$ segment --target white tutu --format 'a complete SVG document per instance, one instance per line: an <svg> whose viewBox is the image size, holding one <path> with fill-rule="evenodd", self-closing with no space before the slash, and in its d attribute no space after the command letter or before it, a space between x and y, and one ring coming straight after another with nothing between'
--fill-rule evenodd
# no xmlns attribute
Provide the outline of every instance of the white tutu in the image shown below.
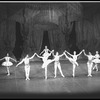
<svg viewBox="0 0 100 100"><path fill-rule="evenodd" d="M94 59L92 62L96 63L100 63L100 59Z"/></svg>
<svg viewBox="0 0 100 100"><path fill-rule="evenodd" d="M76 61L71 58L69 58L69 60L72 64L76 64L78 66L79 65Z"/></svg>
<svg viewBox="0 0 100 100"><path fill-rule="evenodd" d="M50 59L46 61L42 64L42 68L43 68L47 67L50 63L54 61L55 60L50 60Z"/></svg>
<svg viewBox="0 0 100 100"><path fill-rule="evenodd" d="M12 66L13 64L13 63L9 61L10 62L6 62L6 61L2 63L2 66Z"/></svg>

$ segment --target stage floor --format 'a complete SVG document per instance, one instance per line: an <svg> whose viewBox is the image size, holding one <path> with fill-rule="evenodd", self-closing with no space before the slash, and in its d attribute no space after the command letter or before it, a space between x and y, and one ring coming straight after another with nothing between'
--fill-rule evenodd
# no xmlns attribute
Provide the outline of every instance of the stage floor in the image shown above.
<svg viewBox="0 0 100 100"><path fill-rule="evenodd" d="M43 61L31 61L30 63L31 67L30 76L30 82L29 80L25 80L24 65L24 64L19 65L16 69L15 65L17 64L15 64L11 67L10 68L11 75L9 76L7 76L6 67L0 66L0 94L4 94L4 96L9 93L12 94L32 94L58 94L56 93L61 94L59 93L63 94L63 93L67 95L68 94L84 94L95 93L99 93L100 91L100 71L96 72L97 71L93 71L92 75L94 76L90 77L87 77L87 71L86 60L82 60L78 61L79 63L79 67L76 67L76 75L73 79L72 74L72 65L69 61L65 60L63 60L59 62L61 62L61 66L63 73L65 76L65 78L63 78L60 74L58 69L57 72L57 78L54 78L54 63L49 64L48 67L48 78L46 81L44 78L44 69L41 68L42 62ZM100 65L97 66L100 67Z"/></svg>

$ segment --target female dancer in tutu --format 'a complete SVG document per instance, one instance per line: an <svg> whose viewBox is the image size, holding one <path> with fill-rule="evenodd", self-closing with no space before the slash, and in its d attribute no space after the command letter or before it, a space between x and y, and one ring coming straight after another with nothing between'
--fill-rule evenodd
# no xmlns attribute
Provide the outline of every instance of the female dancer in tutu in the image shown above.
<svg viewBox="0 0 100 100"><path fill-rule="evenodd" d="M74 55L71 54L65 50L65 52L67 52L72 58L69 59L68 56L64 53L67 59L68 57L69 61L73 64L73 74L72 74L74 78L75 76L75 69L77 65L78 67L77 58L78 56L81 55L82 51L83 53L83 49L79 54L76 55L76 51L74 51Z"/></svg>
<svg viewBox="0 0 100 100"><path fill-rule="evenodd" d="M30 70L29 60L33 58L34 58L34 57L36 53L33 53L35 54L31 57L28 56L30 55L26 55L26 57L22 59L22 61L17 64L16 67L21 64L24 63L25 65L24 69L25 67L25 72L26 80L30 80L29 76Z"/></svg>
<svg viewBox="0 0 100 100"><path fill-rule="evenodd" d="M40 56L43 52L46 53L46 52L49 53L51 52L47 47L46 45L45 48L40 54Z"/></svg>
<svg viewBox="0 0 100 100"><path fill-rule="evenodd" d="M16 60L8 56L10 55L7 53L7 56L3 57L5 58L0 59L1 60L5 59L5 60L2 64L2 66L6 66L7 70L7 76L11 75L10 74L10 69L9 71L11 65L12 67L13 64L10 60L10 59L16 62L18 62Z"/></svg>
<svg viewBox="0 0 100 100"><path fill-rule="evenodd" d="M96 69L97 72L98 70L98 66L97 66L99 62L100 64L100 56L98 51L96 51L96 53L94 57L96 58L93 60L93 63L95 63L95 67L94 65L93 70Z"/></svg>
<svg viewBox="0 0 100 100"><path fill-rule="evenodd" d="M45 79L47 79L47 66L55 60L53 59L54 60L48 59L52 52L54 52L54 51L53 49L50 53L48 52L44 53L44 55L42 56L40 56L37 54L36 53L37 57L42 58L43 64L42 63L42 68L45 68Z"/></svg>

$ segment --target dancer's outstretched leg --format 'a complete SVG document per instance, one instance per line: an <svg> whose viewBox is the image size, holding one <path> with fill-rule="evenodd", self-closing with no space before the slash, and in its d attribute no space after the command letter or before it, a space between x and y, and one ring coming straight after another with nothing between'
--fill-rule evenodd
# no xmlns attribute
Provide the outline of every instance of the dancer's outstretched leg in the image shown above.
<svg viewBox="0 0 100 100"><path fill-rule="evenodd" d="M45 79L47 79L47 69L48 65L54 61L55 60L49 60L51 59L47 60L47 61L43 63L42 68L45 68Z"/></svg>
<svg viewBox="0 0 100 100"><path fill-rule="evenodd" d="M96 63L95 66L94 65L93 70L96 69L96 71L98 71L98 67Z"/></svg>
<svg viewBox="0 0 100 100"><path fill-rule="evenodd" d="M7 76L11 75L10 74L9 68L11 67L7 66Z"/></svg>
<svg viewBox="0 0 100 100"><path fill-rule="evenodd" d="M96 63L96 71L98 71L98 65Z"/></svg>
<svg viewBox="0 0 100 100"><path fill-rule="evenodd" d="M61 64L59 62L58 67L62 77L65 77L61 69Z"/></svg>

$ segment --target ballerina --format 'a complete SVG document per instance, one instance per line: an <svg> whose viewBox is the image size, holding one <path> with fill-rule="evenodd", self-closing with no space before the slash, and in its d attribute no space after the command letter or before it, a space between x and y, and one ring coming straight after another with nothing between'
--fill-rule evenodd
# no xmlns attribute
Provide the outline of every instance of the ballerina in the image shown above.
<svg viewBox="0 0 100 100"><path fill-rule="evenodd" d="M14 65L13 64L10 60L10 59L16 62L18 62L16 60L8 56L10 55L7 53L7 56L3 57L5 58L0 59L1 60L5 59L5 60L2 64L2 66L6 66L7 70L7 76L11 75L10 74L10 66Z"/></svg>
<svg viewBox="0 0 100 100"><path fill-rule="evenodd" d="M71 54L65 50L65 52L67 52L72 58L69 59L69 60L73 65L73 74L72 74L74 78L75 76L75 72L76 64L78 67L77 58L78 56L82 54L83 50L78 54L76 56L76 51L74 51L74 55ZM65 56L68 58L66 54ZM64 54L65 54L65 53L64 52Z"/></svg>
<svg viewBox="0 0 100 100"><path fill-rule="evenodd" d="M52 50L49 54L48 52L46 53L44 54L46 55L40 56L37 54L36 53L37 57L42 58L43 64L42 63L42 68L45 68L45 79L47 79L47 69L48 65L54 61L54 59L52 60L47 58L52 54L50 53L54 52L54 50Z"/></svg>
<svg viewBox="0 0 100 100"><path fill-rule="evenodd" d="M24 63L25 65L24 70L25 68L25 72L26 80L30 80L29 76L30 72L30 67L29 60L35 58L33 57L37 54L35 52L32 57L29 57L28 53L26 56L26 57L21 60L21 62L19 62L16 66L16 67L21 64Z"/></svg>
<svg viewBox="0 0 100 100"><path fill-rule="evenodd" d="M46 45L45 48L40 54L41 55L44 51L44 53L48 52L49 54L51 52L47 47Z"/></svg>
<svg viewBox="0 0 100 100"><path fill-rule="evenodd" d="M98 66L97 66L99 62L100 64L100 58L99 60L100 56L98 51L96 51L95 58L93 61L94 64L95 62L95 66L93 67L93 71L95 68L97 72L98 70Z"/></svg>
<svg viewBox="0 0 100 100"><path fill-rule="evenodd" d="M56 78L57 74L57 68L58 68L60 72L62 77L65 77L62 71L60 61L59 63L60 56L61 58L64 54L64 51L63 54L59 55L59 53L57 51L55 56L53 51L52 55L53 54L55 62L54 63L54 67L55 71L54 74L55 74L54 78Z"/></svg>
<svg viewBox="0 0 100 100"><path fill-rule="evenodd" d="M90 51L88 55L85 53L85 49L83 52L84 52L84 55L88 57L87 68L88 66L88 76L92 77L91 73L92 74L93 63L93 59L96 57L92 55Z"/></svg>

